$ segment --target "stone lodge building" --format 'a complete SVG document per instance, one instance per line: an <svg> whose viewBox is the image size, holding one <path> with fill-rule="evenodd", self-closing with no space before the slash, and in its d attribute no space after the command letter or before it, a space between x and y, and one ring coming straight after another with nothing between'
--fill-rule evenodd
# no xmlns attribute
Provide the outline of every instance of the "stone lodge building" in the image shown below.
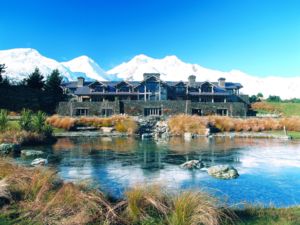
<svg viewBox="0 0 300 225"><path fill-rule="evenodd" d="M57 110L59 115L80 116L109 116L115 114L126 114L134 116L152 116L169 115L182 113L202 115L217 115L240 116L246 116L248 111L249 106L248 95L240 95L241 83L226 82L225 78L219 78L217 82L211 82L207 81L201 82L196 82L196 76L190 75L187 81L172 82L168 81L161 81L159 73L145 73L143 81L97 81L87 82L80 76L76 82L69 82L62 85L64 92L71 96L71 100L67 102L60 102Z"/></svg>

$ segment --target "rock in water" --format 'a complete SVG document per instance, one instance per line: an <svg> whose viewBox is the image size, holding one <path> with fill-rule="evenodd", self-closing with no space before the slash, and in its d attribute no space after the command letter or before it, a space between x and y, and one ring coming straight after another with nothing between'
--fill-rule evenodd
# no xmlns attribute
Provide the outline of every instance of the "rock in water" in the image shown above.
<svg viewBox="0 0 300 225"><path fill-rule="evenodd" d="M21 153L22 156L29 157L39 157L45 154L44 153L43 151L33 150L22 150Z"/></svg>
<svg viewBox="0 0 300 225"><path fill-rule="evenodd" d="M180 165L181 168L188 169L201 169L203 167L203 163L199 160L191 160L189 161L188 161Z"/></svg>
<svg viewBox="0 0 300 225"><path fill-rule="evenodd" d="M35 159L32 161L31 166L43 166L47 164L48 164L48 160L46 159L40 158L36 158L38 159Z"/></svg>
<svg viewBox="0 0 300 225"><path fill-rule="evenodd" d="M184 134L184 140L186 141L190 141L193 137L192 133L187 132L185 133Z"/></svg>
<svg viewBox="0 0 300 225"><path fill-rule="evenodd" d="M229 165L215 165L217 166L213 166L209 168L208 169L208 174L216 178L223 179L234 179L238 177L239 175L236 169L233 167Z"/></svg>
<svg viewBox="0 0 300 225"><path fill-rule="evenodd" d="M8 143L3 143L1 144L0 145L0 153L3 154L16 154L20 153L20 146L18 144Z"/></svg>

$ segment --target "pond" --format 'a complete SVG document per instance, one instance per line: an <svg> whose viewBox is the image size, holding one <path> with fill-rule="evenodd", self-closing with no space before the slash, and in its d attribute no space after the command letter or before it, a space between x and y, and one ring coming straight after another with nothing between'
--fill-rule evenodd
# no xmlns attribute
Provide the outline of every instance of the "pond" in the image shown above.
<svg viewBox="0 0 300 225"><path fill-rule="evenodd" d="M300 204L300 142L288 140L232 138L227 137L199 138L186 141L181 138L172 138L167 141L142 140L133 138L114 138L106 137L96 138L78 137L76 138L61 138L52 146L35 147L38 149L59 156L60 160L50 165L56 168L63 179L69 181L90 180L104 192L116 198L122 197L124 190L135 185L157 183L173 191L188 189L204 190L209 192L232 205L244 202L268 206L285 207ZM212 165L227 164L234 166L238 171L240 175L237 179L229 180L219 180L208 175L206 169L196 170L188 170L182 169L178 166L190 159L201 159L207 168ZM19 160L25 164L31 161L25 161Z"/></svg>

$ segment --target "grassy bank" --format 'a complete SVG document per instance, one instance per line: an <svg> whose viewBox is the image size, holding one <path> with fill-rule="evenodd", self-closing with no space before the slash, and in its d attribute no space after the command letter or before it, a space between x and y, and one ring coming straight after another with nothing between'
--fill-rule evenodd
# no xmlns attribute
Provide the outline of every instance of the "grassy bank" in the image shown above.
<svg viewBox="0 0 300 225"><path fill-rule="evenodd" d="M46 122L57 129L72 130L76 127L81 126L90 126L95 128L100 129L103 127L109 127L113 128L118 132L133 134L137 129L137 124L131 117L118 115L107 118L95 117L82 117L78 118L70 117L64 117L56 115L47 118Z"/></svg>
<svg viewBox="0 0 300 225"><path fill-rule="evenodd" d="M99 191L91 188L87 185L81 184L64 183L57 177L56 172L48 169L40 168L26 168L0 159L0 224L113 224L162 224L183 225L198 224L213 225L222 224L222 221L227 221L231 223L235 218L230 210L224 207L220 207L220 203L214 198L202 192L196 192L187 191L176 195L168 193L164 189L159 186L139 186L127 191L123 200L117 201L111 201Z"/></svg>
<svg viewBox="0 0 300 225"><path fill-rule="evenodd" d="M199 134L204 134L206 128L211 128L212 131L219 132L250 132L281 131L285 128L287 131L296 132L294 133L300 132L300 117L273 118L246 118L248 119L226 117L222 116L209 116L203 117L187 115L182 114L171 117L168 121L168 125L170 129L171 133L178 135L188 132Z"/></svg>
<svg viewBox="0 0 300 225"><path fill-rule="evenodd" d="M236 224L245 225L296 225L300 224L300 207L284 208L267 208L253 207L249 206L242 210L236 210L235 213L239 219Z"/></svg>
<svg viewBox="0 0 300 225"><path fill-rule="evenodd" d="M131 224L142 225L152 225L156 224L167 225L221 225L238 224L255 225L265 225L299 224L300 220L300 207L282 209L253 207L248 206L243 209L237 210L229 209L216 199L203 192L197 191L185 191L178 194L167 192L167 190L158 185L146 186L137 186L127 191L123 199L117 201L113 201L98 190L93 189L86 183L75 184L62 182L57 176L56 171L44 168L29 168L17 165L13 163L0 158L0 224L79 224L112 224L127 225Z"/></svg>
<svg viewBox="0 0 300 225"><path fill-rule="evenodd" d="M282 114L284 116L300 116L300 103L293 103L275 102L257 102L252 104L252 108L258 112L263 114L270 113Z"/></svg>
<svg viewBox="0 0 300 225"><path fill-rule="evenodd" d="M53 141L56 139L52 135L53 130L52 127L46 124L46 114L40 111L36 113L31 113L33 112L27 110L23 110L20 116L19 120L10 120L8 114L7 110L0 109L0 143L14 143L22 145L32 145L48 143Z"/></svg>

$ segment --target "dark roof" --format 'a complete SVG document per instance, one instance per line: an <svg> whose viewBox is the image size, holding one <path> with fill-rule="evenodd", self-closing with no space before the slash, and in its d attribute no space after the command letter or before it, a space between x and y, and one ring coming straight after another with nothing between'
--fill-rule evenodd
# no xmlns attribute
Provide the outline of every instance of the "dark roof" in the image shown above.
<svg viewBox="0 0 300 225"><path fill-rule="evenodd" d="M83 87L77 87L77 81L73 81L71 82L64 83L63 82L62 87L68 88L72 88L76 89L74 94L79 95L91 94L92 92L88 86L89 85L95 82L96 81L85 81ZM221 93L226 92L226 89L233 89L238 88L238 89L243 87L240 83L226 82L225 83L225 88L220 87L218 82L214 82L205 81L201 82L195 82L195 87L193 88L199 88L203 84L208 82L214 85L215 86L214 90L216 91L214 92ZM124 81L98 81L101 83L106 84L108 88L108 92L114 92L115 90L116 85ZM176 84L183 83L187 86L189 82L185 81L163 81L163 84L170 86L176 86ZM133 86L134 88L140 85L143 81L125 81L126 82Z"/></svg>

